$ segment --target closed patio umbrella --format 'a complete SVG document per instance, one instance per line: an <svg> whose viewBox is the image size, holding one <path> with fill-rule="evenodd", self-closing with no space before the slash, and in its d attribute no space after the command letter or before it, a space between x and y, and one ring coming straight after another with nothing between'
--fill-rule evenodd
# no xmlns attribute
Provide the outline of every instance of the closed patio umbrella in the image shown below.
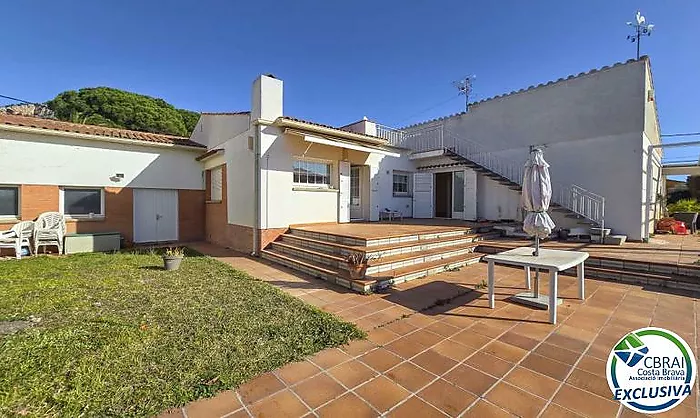
<svg viewBox="0 0 700 418"><path fill-rule="evenodd" d="M555 225L553 221L547 212L550 202L552 194L552 190L549 172L548 168L549 164L545 161L542 149L532 147L529 158L525 164L522 188L521 203L522 207L528 212L523 223L523 230L528 234L535 237L535 249L532 255L539 256L539 239L549 237ZM539 270L536 270L533 298L539 298Z"/></svg>

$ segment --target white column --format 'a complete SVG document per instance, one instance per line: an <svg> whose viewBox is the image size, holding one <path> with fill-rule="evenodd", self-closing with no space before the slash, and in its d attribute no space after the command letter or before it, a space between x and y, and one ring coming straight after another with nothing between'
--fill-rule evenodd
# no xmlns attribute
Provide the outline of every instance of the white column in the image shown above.
<svg viewBox="0 0 700 418"><path fill-rule="evenodd" d="M494 265L494 261L488 261L488 291L489 307L493 309L495 306L495 292Z"/></svg>
<svg viewBox="0 0 700 418"><path fill-rule="evenodd" d="M584 262L580 262L582 263L577 266L577 273L579 284L579 299L583 300L585 299L584 280Z"/></svg>
<svg viewBox="0 0 700 418"><path fill-rule="evenodd" d="M475 171L471 169L465 169L465 182L464 205L464 219L469 220L476 220L478 215L477 214L477 175Z"/></svg>
<svg viewBox="0 0 700 418"><path fill-rule="evenodd" d="M531 270L530 266L526 266L525 268L526 278L526 283L527 289L531 289Z"/></svg>
<svg viewBox="0 0 700 418"><path fill-rule="evenodd" d="M549 290L550 294L549 297L550 323L556 324L557 316L557 302L558 272L554 270L550 270L550 277Z"/></svg>

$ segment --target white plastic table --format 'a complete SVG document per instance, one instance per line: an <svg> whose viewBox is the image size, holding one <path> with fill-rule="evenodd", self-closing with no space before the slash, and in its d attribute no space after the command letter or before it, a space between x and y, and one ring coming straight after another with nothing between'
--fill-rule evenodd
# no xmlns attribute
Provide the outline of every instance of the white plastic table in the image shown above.
<svg viewBox="0 0 700 418"><path fill-rule="evenodd" d="M520 247L500 253L485 256L483 259L488 262L488 287L489 307L493 309L495 304L494 286L495 288L494 263L524 267L526 274L526 284L529 290L531 286L531 267L549 271L550 275L549 288L549 301L550 323L556 324L557 310L557 284L559 272L576 266L579 285L579 298L583 300L585 295L584 290L584 262L589 256L587 252L554 250L540 248L538 257L533 255L534 247Z"/></svg>

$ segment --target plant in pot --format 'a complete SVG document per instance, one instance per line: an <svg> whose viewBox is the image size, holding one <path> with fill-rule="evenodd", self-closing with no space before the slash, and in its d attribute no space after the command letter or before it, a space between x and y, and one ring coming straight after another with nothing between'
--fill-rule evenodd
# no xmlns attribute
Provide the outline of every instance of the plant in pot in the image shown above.
<svg viewBox="0 0 700 418"><path fill-rule="evenodd" d="M365 253L354 252L346 257L346 262L348 266L349 273L352 280L359 280L364 279L368 265L369 261L380 258L377 256L370 256Z"/></svg>
<svg viewBox="0 0 700 418"><path fill-rule="evenodd" d="M168 248L162 256L164 264L164 269L168 271L173 270L179 269L181 262L184 257L184 248L176 247L174 248Z"/></svg>

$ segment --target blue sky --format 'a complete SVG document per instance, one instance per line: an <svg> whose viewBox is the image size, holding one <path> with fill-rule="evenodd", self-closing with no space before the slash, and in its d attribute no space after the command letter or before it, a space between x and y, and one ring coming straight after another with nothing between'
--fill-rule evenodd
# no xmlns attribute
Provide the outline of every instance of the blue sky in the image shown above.
<svg viewBox="0 0 700 418"><path fill-rule="evenodd" d="M625 39L629 29L625 24L639 8L656 27L656 34L643 40L642 52L651 56L663 133L700 131L700 32L697 28L700 2L693 0L666 2L649 0L550 1L310 1L280 2L103 0L13 1L3 5L3 51L0 69L0 93L33 101L46 101L63 90L105 85L163 98L177 106L199 111L248 110L251 81L260 73L272 73L285 81L285 114L339 126L365 116L396 127L462 110L463 100L455 95L451 82L467 74L476 74L474 100L481 99L634 57L634 46Z"/></svg>

